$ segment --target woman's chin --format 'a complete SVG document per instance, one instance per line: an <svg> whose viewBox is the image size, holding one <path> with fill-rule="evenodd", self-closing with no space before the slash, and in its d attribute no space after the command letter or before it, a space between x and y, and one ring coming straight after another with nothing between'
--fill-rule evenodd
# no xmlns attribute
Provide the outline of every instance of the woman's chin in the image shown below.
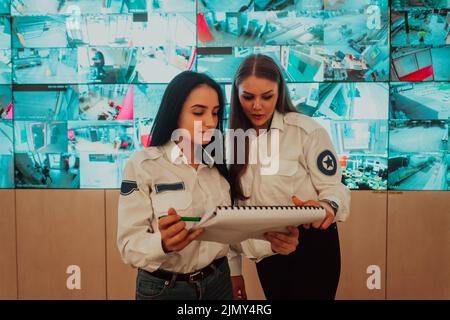
<svg viewBox="0 0 450 320"><path fill-rule="evenodd" d="M205 139L195 141L195 144L200 145L204 145L202 146L209 144L211 141L211 139L209 139L205 138Z"/></svg>
<svg viewBox="0 0 450 320"><path fill-rule="evenodd" d="M266 120L256 120L258 121L253 120L252 123L253 127L256 128L264 128L266 126L267 122Z"/></svg>

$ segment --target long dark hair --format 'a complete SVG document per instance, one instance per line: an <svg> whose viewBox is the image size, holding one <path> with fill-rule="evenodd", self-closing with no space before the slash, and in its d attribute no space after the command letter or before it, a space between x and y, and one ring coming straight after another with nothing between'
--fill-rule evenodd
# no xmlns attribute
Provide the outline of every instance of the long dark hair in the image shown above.
<svg viewBox="0 0 450 320"><path fill-rule="evenodd" d="M200 73L189 71L185 71L175 76L168 85L165 91L151 131L151 146L160 146L164 145L170 141L173 133L178 127L178 122L182 109L184 103L192 91L201 85L206 85L211 88L217 93L219 102L218 119L218 129L223 137L223 127L224 107L225 105L223 92L219 84L208 76ZM224 150L221 150L223 161L213 164L223 176L229 181L229 176L224 157ZM215 157L217 155L213 154L211 156ZM214 139L210 143L214 141Z"/></svg>
<svg viewBox="0 0 450 320"><path fill-rule="evenodd" d="M241 129L246 130L253 128L252 124L245 114L239 99L239 85L247 78L253 75L259 78L263 78L278 83L278 99L276 103L276 110L283 114L290 112L297 112L289 96L289 93L281 69L273 59L268 56L261 54L255 54L246 58L239 67L236 73L232 84L231 97L230 129ZM234 194L235 199L243 200L247 199L244 194L240 182L240 178L246 171L248 163L248 145L247 140L244 145L238 146L235 139L232 144L235 149L233 161L229 168L230 178L230 184ZM237 158L238 152L244 152L245 156L245 164L237 164Z"/></svg>

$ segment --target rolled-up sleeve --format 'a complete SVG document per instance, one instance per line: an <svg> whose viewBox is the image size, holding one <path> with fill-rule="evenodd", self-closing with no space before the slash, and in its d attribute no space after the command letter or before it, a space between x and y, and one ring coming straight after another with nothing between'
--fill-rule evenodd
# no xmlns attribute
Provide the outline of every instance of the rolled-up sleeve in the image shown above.
<svg viewBox="0 0 450 320"><path fill-rule="evenodd" d="M125 167L119 200L118 211L118 219L117 244L122 258L124 262L138 268L143 268L156 270L164 261L167 256L162 247L160 231L156 228L152 228L152 222L154 218L152 205L150 197L150 189L148 185L139 181L138 168L139 164L135 158L131 158Z"/></svg>
<svg viewBox="0 0 450 320"><path fill-rule="evenodd" d="M236 276L242 274L242 255L244 255L251 260L258 262L267 257L271 256L275 254L272 250L271 245L269 241L255 239L251 239L244 241L239 244L230 246L230 250L228 254L228 259L230 268L231 276Z"/></svg>
<svg viewBox="0 0 450 320"><path fill-rule="evenodd" d="M308 134L304 144L304 152L310 173L312 182L318 193L318 200L328 199L336 202L339 206L336 216L335 221L345 221L348 217L350 213L350 191L342 182L342 170L337 155L327 131L323 128L317 128Z"/></svg>
<svg viewBox="0 0 450 320"><path fill-rule="evenodd" d="M231 276L237 276L242 275L242 249L240 244L236 244L238 245L230 245L230 249L227 256L229 265L230 271Z"/></svg>

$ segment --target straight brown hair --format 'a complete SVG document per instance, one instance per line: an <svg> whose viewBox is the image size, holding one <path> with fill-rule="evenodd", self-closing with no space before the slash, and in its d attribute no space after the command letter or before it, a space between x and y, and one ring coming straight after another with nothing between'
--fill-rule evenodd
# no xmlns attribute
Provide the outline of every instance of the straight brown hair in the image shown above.
<svg viewBox="0 0 450 320"><path fill-rule="evenodd" d="M272 81L278 83L278 98L275 109L279 112L283 114L290 112L297 112L290 98L287 86L281 70L275 61L271 57L261 54L255 54L246 58L240 65L236 73L232 84L230 108L231 108L230 119L230 129L234 130L239 129L247 130L253 128L252 124L245 114L239 99L239 87L242 82L250 76L254 76ZM232 144L234 147L234 157L229 169L231 189L234 200L246 200L247 198L244 194L240 183L240 179L247 169L248 163L248 141L242 146L237 145L236 140ZM245 156L245 164L237 164L237 156L240 152L244 152Z"/></svg>

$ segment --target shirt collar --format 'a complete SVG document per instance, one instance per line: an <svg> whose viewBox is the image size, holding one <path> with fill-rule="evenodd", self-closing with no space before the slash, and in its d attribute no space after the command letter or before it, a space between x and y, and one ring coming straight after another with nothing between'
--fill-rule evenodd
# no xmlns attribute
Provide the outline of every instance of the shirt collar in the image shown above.
<svg viewBox="0 0 450 320"><path fill-rule="evenodd" d="M189 165L188 160L184 154L181 149L174 141L170 140L170 141L166 143L163 147L164 152L171 163L173 163L177 165L184 164ZM209 168L213 167L215 162L213 157L203 148L202 147L203 155L203 160L204 164L208 165Z"/></svg>
<svg viewBox="0 0 450 320"><path fill-rule="evenodd" d="M209 152L207 152L202 146L203 155L203 159L204 163L210 167L210 168L214 166L215 162L213 157L211 156Z"/></svg>
<svg viewBox="0 0 450 320"><path fill-rule="evenodd" d="M278 129L282 131L284 130L284 115L278 111L276 110L275 110L273 115L270 127L270 129Z"/></svg>

